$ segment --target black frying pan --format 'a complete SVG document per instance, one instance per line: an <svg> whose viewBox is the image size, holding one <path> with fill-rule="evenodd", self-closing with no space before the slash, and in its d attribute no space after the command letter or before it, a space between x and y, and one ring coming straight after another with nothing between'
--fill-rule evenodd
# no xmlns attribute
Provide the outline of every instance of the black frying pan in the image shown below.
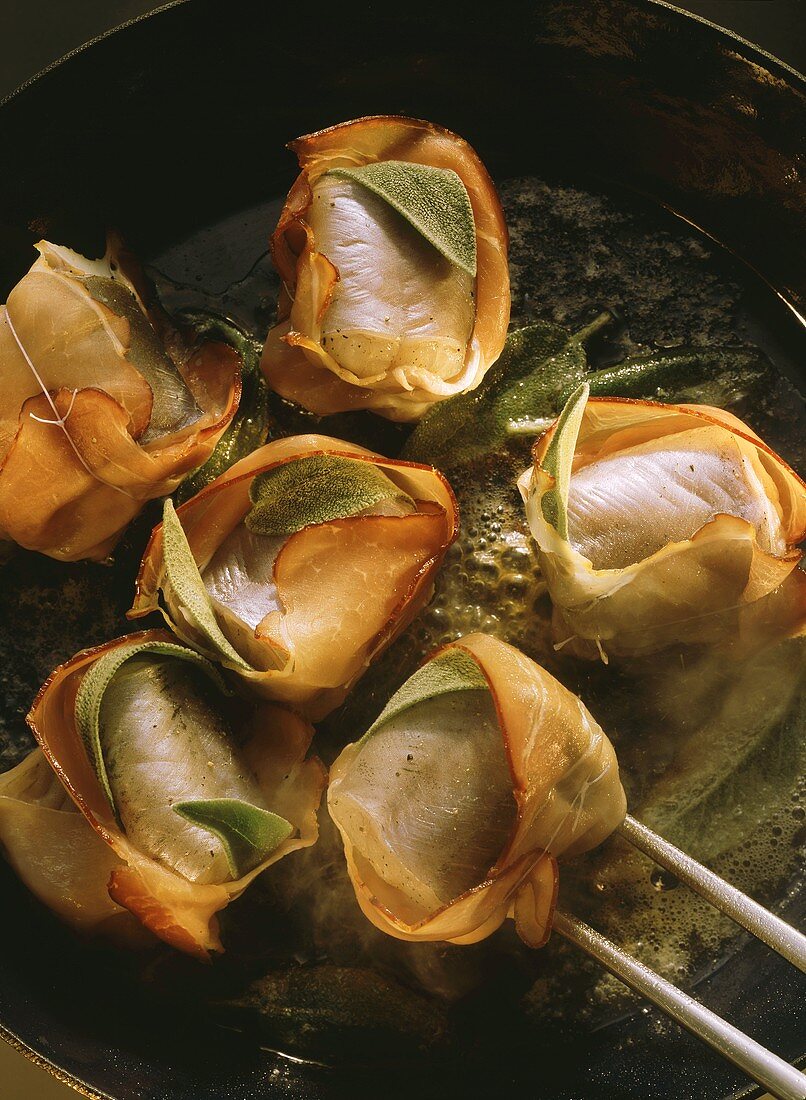
<svg viewBox="0 0 806 1100"><path fill-rule="evenodd" d="M593 0L498 4L479 14L474 4L322 5L195 1L171 7L102 39L46 72L0 108L0 290L4 295L31 262L31 243L43 235L90 254L99 254L107 225L120 227L134 251L153 263L170 305L213 306L256 328L269 323L274 282L260 258L271 226L267 201L284 195L295 169L282 145L293 136L361 114L391 112L430 118L467 136L499 180L534 174L546 182L542 201L526 210L510 187L508 214L534 219L520 244L523 264L513 315L583 323L604 306L617 310L632 341L649 344L677 339L760 344L784 374L803 380L804 333L794 311L806 309L806 210L796 171L806 126L803 78L745 43L660 3ZM247 1100L257 1096L465 1095L718 1097L742 1085L741 1077L698 1043L629 1003L602 1016L579 1010L528 1028L513 1007L524 992L522 971L505 938L477 963L483 977L451 1013L455 1042L427 1045L445 1023L436 999L413 1000L384 972L372 988L345 984L340 970L319 971L320 984L277 991L269 1030L259 1013L230 1010L239 983L277 965L267 941L284 942L301 967L320 963L298 930L302 910L277 910L268 889L228 927L233 961L207 971L164 954L128 957L80 942L41 910L3 864L0 868L0 1027L5 1037L92 1096L157 1100ZM129 532L112 571L17 554L0 579L0 674L4 686L0 763L10 767L29 747L22 717L45 674L77 649L119 634L151 512ZM773 953L740 937L724 966L701 960L697 996L790 1060L803 1053L803 985ZM791 881L776 881L759 900L778 903L793 922L804 913L803 895ZM659 205L666 204L735 253L723 252ZM552 947L534 965L529 981L552 972ZM342 997L326 1028L319 1026L321 1005ZM239 278L256 271L249 295L239 296ZM608 260L595 271L585 262L604 248ZM256 928L264 948L252 951Z"/></svg>

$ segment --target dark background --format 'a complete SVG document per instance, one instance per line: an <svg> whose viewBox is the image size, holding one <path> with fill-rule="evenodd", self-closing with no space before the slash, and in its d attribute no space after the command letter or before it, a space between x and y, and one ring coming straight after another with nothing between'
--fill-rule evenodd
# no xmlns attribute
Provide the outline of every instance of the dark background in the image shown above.
<svg viewBox="0 0 806 1100"><path fill-rule="evenodd" d="M165 5L157 0L0 0L0 100L53 61L103 32ZM754 42L801 72L806 71L806 0L689 0L676 5L733 31ZM74 1093L0 1041L0 1090L4 1100L68 1100ZM222 0L222 13L226 13L226 2ZM367 3L369 14L374 4Z"/></svg>
<svg viewBox="0 0 806 1100"><path fill-rule="evenodd" d="M105 31L165 5L163 0L0 0L0 99L53 61ZM802 72L806 71L806 0L688 0L675 5L738 33ZM368 13L375 5L371 0L367 3ZM222 0L222 12L226 12L226 2ZM280 4L285 0L263 0Z"/></svg>

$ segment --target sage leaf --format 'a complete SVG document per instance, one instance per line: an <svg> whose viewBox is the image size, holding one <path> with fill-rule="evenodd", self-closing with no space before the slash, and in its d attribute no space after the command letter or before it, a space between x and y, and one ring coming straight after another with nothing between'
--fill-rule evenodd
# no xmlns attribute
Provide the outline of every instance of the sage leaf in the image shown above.
<svg viewBox="0 0 806 1100"><path fill-rule="evenodd" d="M450 648L438 654L417 670L391 698L384 709L364 736L368 737L383 724L404 711L422 702L444 695L462 691L489 691L489 685L477 662L459 648Z"/></svg>
<svg viewBox="0 0 806 1100"><path fill-rule="evenodd" d="M117 811L101 747L99 719L103 697L113 678L126 661L133 657L148 653L178 658L195 664L205 672L222 692L229 694L229 690L216 669L209 661L192 650L177 644L149 641L118 647L109 651L92 664L82 680L76 696L74 711L76 724L107 800L117 817Z"/></svg>
<svg viewBox="0 0 806 1100"><path fill-rule="evenodd" d="M616 365L587 374L591 395L649 399L672 403L691 402L727 407L760 392L766 386L771 387L778 376L766 356L757 349L742 347L708 347L682 346L633 356ZM571 381L562 394L563 399L570 397L575 385Z"/></svg>
<svg viewBox="0 0 806 1100"><path fill-rule="evenodd" d="M268 388L259 366L261 346L235 326L221 319L207 314L187 313L182 316L196 332L210 339L222 340L236 349L241 357L241 398L235 415L207 461L184 479L173 496L180 505L199 492L237 462L265 443L271 434L275 435L275 424L269 408Z"/></svg>
<svg viewBox="0 0 806 1100"><path fill-rule="evenodd" d="M568 540L567 508L572 466L576 444L589 393L588 383L583 383L570 397L559 417L553 434L541 464L543 469L554 478L554 484L542 497L542 510L545 520L553 526L561 538Z"/></svg>
<svg viewBox="0 0 806 1100"><path fill-rule="evenodd" d="M432 407L414 430L403 451L403 458L430 463L446 469L469 462L504 448L509 439L526 433L535 438L564 405L560 397L570 382L577 385L588 372L584 343L612 320L606 313L596 318L590 325L573 334L561 327L547 322L538 322L510 333L501 356L475 391L453 397Z"/></svg>
<svg viewBox="0 0 806 1100"><path fill-rule="evenodd" d="M650 788L640 809L641 820L700 859L714 860L752 835L765 822L773 807L785 805L788 794L794 790L806 764L806 676L806 640L797 637L768 647L748 660L721 662L701 657L702 671L690 669L685 718L679 716L669 732L676 749L672 764Z"/></svg>
<svg viewBox="0 0 806 1100"><path fill-rule="evenodd" d="M173 810L182 817L218 837L222 843L232 875L237 879L252 870L267 858L284 841L290 837L294 830L290 822L278 815L238 799L224 798L176 803Z"/></svg>
<svg viewBox="0 0 806 1100"><path fill-rule="evenodd" d="M333 168L328 174L358 183L388 203L451 263L475 277L477 265L475 220L467 190L458 174L452 170L403 161L382 161L355 168Z"/></svg>
<svg viewBox="0 0 806 1100"><path fill-rule="evenodd" d="M168 498L164 502L163 517L163 558L168 581L185 613L218 654L242 670L251 672L251 667L233 647L219 627L205 586L172 501Z"/></svg>
<svg viewBox="0 0 806 1100"><path fill-rule="evenodd" d="M254 533L267 536L289 535L309 526L355 515L384 501L413 504L410 498L371 462L365 462L336 455L319 454L307 456L275 467L255 477L250 487L250 497L254 505L244 520L247 528Z"/></svg>
<svg viewBox="0 0 806 1100"><path fill-rule="evenodd" d="M230 997L216 1004L240 1029L245 1012L272 1036L271 1043L294 1050L297 1054L321 1061L324 1055L337 1066L367 1060L366 1022L372 1020L372 1059L390 1061L416 1057L443 1042L447 1029L447 1010L442 1001L436 1002L376 970L323 963L273 970L254 979L248 986L234 989ZM336 892L346 912L354 903L352 889L346 876L327 875L331 900ZM243 910L235 906L228 920L228 930L233 928Z"/></svg>

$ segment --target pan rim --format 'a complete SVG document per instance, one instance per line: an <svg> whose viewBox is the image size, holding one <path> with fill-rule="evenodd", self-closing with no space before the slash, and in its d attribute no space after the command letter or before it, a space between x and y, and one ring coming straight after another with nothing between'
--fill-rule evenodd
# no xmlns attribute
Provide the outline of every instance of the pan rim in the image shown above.
<svg viewBox="0 0 806 1100"><path fill-rule="evenodd" d="M705 17L664 0L629 0L635 6L647 10L660 9L705 28L712 42L731 46L742 59L753 64L760 64L772 75L787 83L806 97L806 75L745 37ZM102 32L50 62L25 80L0 100L0 110L14 104L27 90L41 82L64 65L107 40L151 19L155 19L167 12L189 5L191 0L168 0L153 9L131 18ZM41 1053L0 1020L0 1038L29 1061L89 1100L116 1100L114 1095L96 1088ZM806 325L806 318L802 317L785 295L743 257L736 257L760 277L795 315L802 324ZM758 1086L749 1084L726 1096L724 1100L753 1100L762 1096L764 1091ZM711 234L696 222L671 206L666 206L673 215L687 221L701 233ZM806 1069L806 1053L793 1060L796 1066ZM712 237L723 248L736 255L730 247Z"/></svg>
<svg viewBox="0 0 806 1100"><path fill-rule="evenodd" d="M759 60L771 67L769 72L793 83L806 95L806 75L745 37L700 15L679 7L667 0L630 0L634 4L663 9L707 28L712 37L726 39L732 43L741 46L745 52L740 55L749 62ZM0 109L16 101L20 95L66 63L107 39L166 12L190 3L190 0L167 0L168 1L151 10L128 20L97 35L54 60L28 78L0 100Z"/></svg>

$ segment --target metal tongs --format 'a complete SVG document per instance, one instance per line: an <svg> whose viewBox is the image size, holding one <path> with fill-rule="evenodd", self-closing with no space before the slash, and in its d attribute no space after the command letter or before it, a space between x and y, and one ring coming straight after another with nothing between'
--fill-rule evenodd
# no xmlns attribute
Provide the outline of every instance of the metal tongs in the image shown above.
<svg viewBox="0 0 806 1100"><path fill-rule="evenodd" d="M559 910L554 913L553 926L557 932L589 954L627 985L654 1004L670 1017L708 1044L780 1100L806 1100L806 1075L723 1019L571 914ZM624 838L790 962L806 974L806 936L779 918L628 814L618 831Z"/></svg>

